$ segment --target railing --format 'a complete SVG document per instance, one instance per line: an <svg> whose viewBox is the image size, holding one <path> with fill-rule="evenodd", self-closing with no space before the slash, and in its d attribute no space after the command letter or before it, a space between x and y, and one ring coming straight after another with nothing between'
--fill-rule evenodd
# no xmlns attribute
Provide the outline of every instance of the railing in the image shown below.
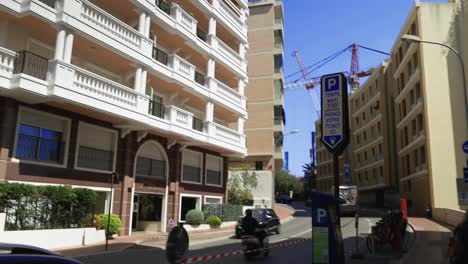
<svg viewBox="0 0 468 264"><path fill-rule="evenodd" d="M98 75L80 68L73 65L68 65L75 70L73 84L73 88L81 93L89 96L95 98L130 109L135 109L137 104L137 92L123 85L107 79Z"/></svg>
<svg viewBox="0 0 468 264"><path fill-rule="evenodd" d="M56 0L38 0L41 2L52 8L55 8Z"/></svg>
<svg viewBox="0 0 468 264"><path fill-rule="evenodd" d="M203 128L204 124L203 120L202 120L198 118L193 117L192 125L192 129L202 132L203 132Z"/></svg>
<svg viewBox="0 0 468 264"><path fill-rule="evenodd" d="M164 105L151 100L149 100L149 114L160 118L164 118L165 116L165 107Z"/></svg>
<svg viewBox="0 0 468 264"><path fill-rule="evenodd" d="M77 165L79 168L94 169L98 170L111 171L113 170L114 152L112 151L103 150L85 146L79 146L77 161Z"/></svg>
<svg viewBox="0 0 468 264"><path fill-rule="evenodd" d="M46 80L48 68L48 59L35 54L28 51L19 51L14 63L14 67L13 74L23 73L35 77L39 79Z"/></svg>
<svg viewBox="0 0 468 264"><path fill-rule="evenodd" d="M181 58L176 55L169 55L172 60L173 64L173 68L175 72L191 80L194 80L195 76L195 68L193 65Z"/></svg>
<svg viewBox="0 0 468 264"><path fill-rule="evenodd" d="M221 53L222 53L229 58L228 59L237 64L241 64L242 63L242 59L238 53L237 53L230 47L222 41L223 40L218 39L218 48Z"/></svg>
<svg viewBox="0 0 468 264"><path fill-rule="evenodd" d="M195 71L195 81L199 84L203 86L205 85L205 75L202 74L202 73Z"/></svg>
<svg viewBox="0 0 468 264"><path fill-rule="evenodd" d="M152 57L157 61L167 66L168 64L168 57L167 53L166 53L159 49L153 46L153 48Z"/></svg>
<svg viewBox="0 0 468 264"><path fill-rule="evenodd" d="M207 40L207 33L202 30L201 28L197 27L197 31L196 33L198 38L204 41L205 43Z"/></svg>
<svg viewBox="0 0 468 264"><path fill-rule="evenodd" d="M198 33L197 32L197 24L198 22L189 14L178 5L173 5L172 8L174 9L174 13L176 22L186 29L194 34Z"/></svg>
<svg viewBox="0 0 468 264"><path fill-rule="evenodd" d="M166 2L162 0L156 0L156 6L164 12L169 15L171 15L171 5Z"/></svg>
<svg viewBox="0 0 468 264"><path fill-rule="evenodd" d="M243 96L241 95L236 91L222 82L218 80L216 80L217 84L217 92L229 100L237 104L242 104L242 102Z"/></svg>
<svg viewBox="0 0 468 264"><path fill-rule="evenodd" d="M241 135L236 131L221 125L214 123L215 131L214 136L219 139L231 143L231 144L240 145L242 135Z"/></svg>
<svg viewBox="0 0 468 264"><path fill-rule="evenodd" d="M16 150L16 158L27 160L44 162L55 163L63 163L64 151L64 143L56 139L50 139L34 136L19 133L18 136L18 140Z"/></svg>
<svg viewBox="0 0 468 264"><path fill-rule="evenodd" d="M242 24L239 15L237 14L229 7L227 5L223 0L219 0L220 6L220 12L228 19L229 19L234 26L239 29L242 29Z"/></svg>
<svg viewBox="0 0 468 264"><path fill-rule="evenodd" d="M193 114L189 112L179 108L171 105L172 106L168 106L166 110L167 110L169 121L173 124L189 129L192 129L193 125Z"/></svg>
<svg viewBox="0 0 468 264"><path fill-rule="evenodd" d="M140 49L142 41L142 37L139 32L123 22L91 3L87 1L83 1L82 5L81 14L81 18L88 23L91 23L91 27L98 27L108 35L112 35Z"/></svg>
<svg viewBox="0 0 468 264"><path fill-rule="evenodd" d="M15 63L16 53L7 49L0 47L0 75L5 74L8 76L12 74L13 74Z"/></svg>

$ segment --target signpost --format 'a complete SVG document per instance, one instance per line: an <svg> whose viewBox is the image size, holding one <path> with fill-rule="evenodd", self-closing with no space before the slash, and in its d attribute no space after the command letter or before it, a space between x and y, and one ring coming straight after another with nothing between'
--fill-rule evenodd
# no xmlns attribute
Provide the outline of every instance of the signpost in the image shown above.
<svg viewBox="0 0 468 264"><path fill-rule="evenodd" d="M321 77L321 140L329 151L333 154L334 172L334 190L335 200L339 202L339 164L338 157L345 149L349 141L348 99L347 80L343 73L336 73L335 74L325 75ZM340 226L340 221L339 204L336 202L336 214L330 217L332 222L336 222L336 226ZM344 263L344 259L341 255L336 257L337 263ZM337 252L344 252L344 251L342 242ZM341 240L341 232L338 232Z"/></svg>
<svg viewBox="0 0 468 264"><path fill-rule="evenodd" d="M468 154L468 141L465 141L463 145L463 150L465 154Z"/></svg>
<svg viewBox="0 0 468 264"><path fill-rule="evenodd" d="M313 259L313 263L329 263L329 218L328 211L324 208L313 208L312 211L313 238L313 255L312 253Z"/></svg>

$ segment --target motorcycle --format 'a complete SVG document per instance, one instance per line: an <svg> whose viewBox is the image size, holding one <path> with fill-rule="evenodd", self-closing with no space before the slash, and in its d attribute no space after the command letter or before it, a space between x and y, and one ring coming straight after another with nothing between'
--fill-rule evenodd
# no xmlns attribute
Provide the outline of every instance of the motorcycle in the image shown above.
<svg viewBox="0 0 468 264"><path fill-rule="evenodd" d="M256 235L245 235L241 237L242 241L242 245L244 256L248 260L261 255L265 257L269 256L269 239L267 229L267 227L259 224L259 226L256 230ZM263 241L263 248L261 242L260 244L260 239L264 240Z"/></svg>

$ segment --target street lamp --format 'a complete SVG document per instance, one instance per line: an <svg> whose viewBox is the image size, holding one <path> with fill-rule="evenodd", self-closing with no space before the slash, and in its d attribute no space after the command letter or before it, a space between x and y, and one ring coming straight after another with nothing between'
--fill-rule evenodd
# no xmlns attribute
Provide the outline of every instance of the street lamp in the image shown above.
<svg viewBox="0 0 468 264"><path fill-rule="evenodd" d="M280 140L284 139L284 137L288 136L288 135L300 133L301 132L297 129L293 130L279 137L275 140L275 147L279 142Z"/></svg>
<svg viewBox="0 0 468 264"><path fill-rule="evenodd" d="M442 46L449 49L450 50L455 54L456 54L459 60L461 66L463 82L464 97L465 105L465 124L468 131L468 110L467 93L467 89L465 71L465 65L463 59L461 55L457 50L450 46L443 43L434 42L430 41L426 41L422 39L418 36L406 34L401 36L402 41L403 40L408 41L416 43L425 43Z"/></svg>

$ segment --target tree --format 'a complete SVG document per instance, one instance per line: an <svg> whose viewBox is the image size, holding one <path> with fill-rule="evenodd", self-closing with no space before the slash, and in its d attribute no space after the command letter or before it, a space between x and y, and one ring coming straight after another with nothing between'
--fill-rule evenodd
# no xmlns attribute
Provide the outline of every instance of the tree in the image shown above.
<svg viewBox="0 0 468 264"><path fill-rule="evenodd" d="M242 173L233 175L229 178L228 183L228 201L230 204L245 205L252 205L253 197L251 190L256 188L258 183L257 180L257 175L255 172L243 171Z"/></svg>
<svg viewBox="0 0 468 264"><path fill-rule="evenodd" d="M305 185L304 188L308 190L311 190L316 188L316 167L314 162L309 162L311 163L307 163L302 166L304 174L307 180L304 181Z"/></svg>
<svg viewBox="0 0 468 264"><path fill-rule="evenodd" d="M300 179L294 176L289 174L287 171L281 170L276 174L275 181L275 189L277 193L282 194L289 194L290 190L291 192L292 190L295 195L299 195L303 193L304 189Z"/></svg>

